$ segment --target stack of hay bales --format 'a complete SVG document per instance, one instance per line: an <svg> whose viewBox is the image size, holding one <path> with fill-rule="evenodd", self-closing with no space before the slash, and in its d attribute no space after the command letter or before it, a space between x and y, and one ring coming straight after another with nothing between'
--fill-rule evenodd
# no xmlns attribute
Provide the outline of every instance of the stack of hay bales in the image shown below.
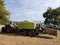
<svg viewBox="0 0 60 45"><path fill-rule="evenodd" d="M57 30L48 28L45 28L45 30L47 33L48 34L52 35L57 36Z"/></svg>

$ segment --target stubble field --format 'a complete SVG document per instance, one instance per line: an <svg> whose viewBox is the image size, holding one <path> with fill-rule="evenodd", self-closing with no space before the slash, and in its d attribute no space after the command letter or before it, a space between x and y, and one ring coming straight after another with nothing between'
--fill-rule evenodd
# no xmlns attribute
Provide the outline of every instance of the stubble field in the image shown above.
<svg viewBox="0 0 60 45"><path fill-rule="evenodd" d="M34 37L25 36L19 35L13 33L9 34L11 33L1 33L0 31L0 45L60 45L60 31L58 31L57 37L51 35L45 34L40 34ZM3 27L1 26L0 26L0 28ZM0 30L1 30L1 29L0 29Z"/></svg>

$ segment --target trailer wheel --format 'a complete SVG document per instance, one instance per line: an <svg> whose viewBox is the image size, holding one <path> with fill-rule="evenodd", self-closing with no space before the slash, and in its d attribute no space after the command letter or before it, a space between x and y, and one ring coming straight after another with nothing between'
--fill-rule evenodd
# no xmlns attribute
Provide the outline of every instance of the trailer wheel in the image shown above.
<svg viewBox="0 0 60 45"><path fill-rule="evenodd" d="M27 31L23 31L23 35L26 36L27 35Z"/></svg>
<svg viewBox="0 0 60 45"><path fill-rule="evenodd" d="M29 36L32 36L30 37L35 36L35 32L33 31L29 31Z"/></svg>

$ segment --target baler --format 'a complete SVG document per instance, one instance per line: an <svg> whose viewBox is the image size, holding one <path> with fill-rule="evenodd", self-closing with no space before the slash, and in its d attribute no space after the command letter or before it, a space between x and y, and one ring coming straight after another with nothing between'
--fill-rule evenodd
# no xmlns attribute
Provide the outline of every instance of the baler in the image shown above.
<svg viewBox="0 0 60 45"><path fill-rule="evenodd" d="M22 32L24 34L22 35L27 35L31 36L39 34L39 31L36 25L36 23L32 22L20 22L18 25L19 32Z"/></svg>

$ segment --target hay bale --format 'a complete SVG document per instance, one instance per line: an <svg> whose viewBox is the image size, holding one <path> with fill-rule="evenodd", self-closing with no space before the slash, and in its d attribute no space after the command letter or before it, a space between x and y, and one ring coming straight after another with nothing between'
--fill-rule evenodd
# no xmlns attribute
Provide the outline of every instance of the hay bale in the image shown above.
<svg viewBox="0 0 60 45"><path fill-rule="evenodd" d="M57 36L57 30L53 29L45 28L45 30L48 34L52 35Z"/></svg>

